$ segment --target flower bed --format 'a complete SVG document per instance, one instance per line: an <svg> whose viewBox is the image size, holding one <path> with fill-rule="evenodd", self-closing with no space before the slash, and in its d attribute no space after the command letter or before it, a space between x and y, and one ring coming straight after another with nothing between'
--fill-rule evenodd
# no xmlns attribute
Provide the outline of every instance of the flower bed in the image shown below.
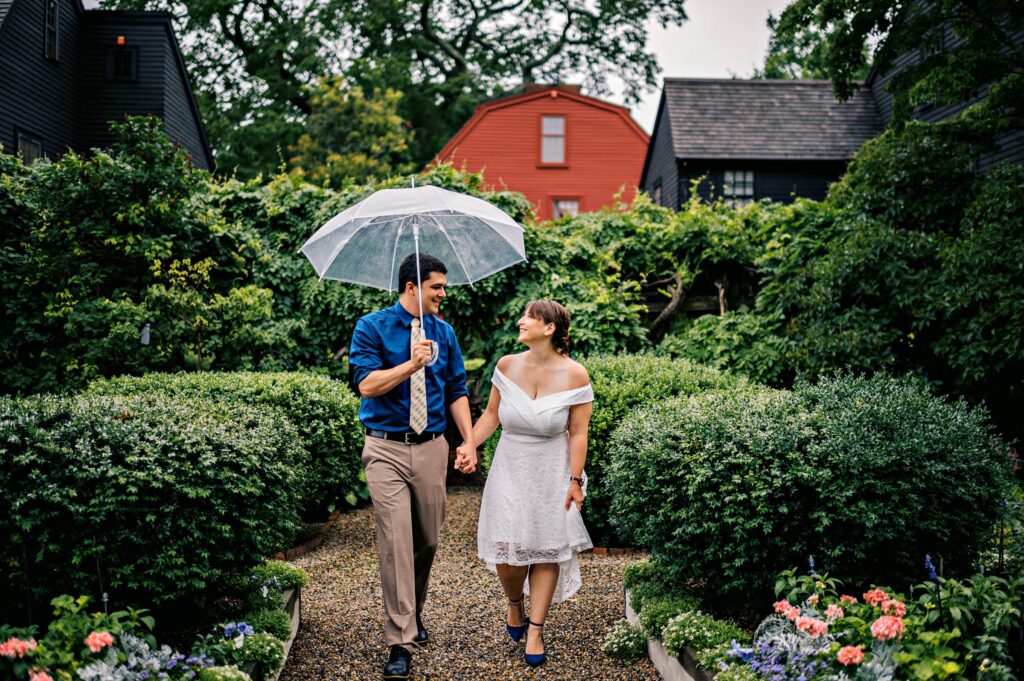
<svg viewBox="0 0 1024 681"><path fill-rule="evenodd" d="M308 581L303 570L272 561L255 568L250 576L245 601L248 622L239 621L218 625L213 632L197 639L188 655L174 651L168 646L158 646L152 632L156 622L141 609L111 613L88 612L89 597L61 596L52 600L56 615L44 636L38 639L35 626L19 629L0 624L0 677L41 681L76 678L85 681L105 681L109 679L147 679L225 681L276 679L285 661L291 642L298 630L301 614L301 588Z"/></svg>

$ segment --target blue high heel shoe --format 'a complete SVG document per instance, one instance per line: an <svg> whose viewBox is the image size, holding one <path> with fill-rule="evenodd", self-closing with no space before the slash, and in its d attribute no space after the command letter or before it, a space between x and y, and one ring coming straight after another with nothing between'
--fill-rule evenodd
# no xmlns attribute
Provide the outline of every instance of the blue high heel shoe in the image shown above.
<svg viewBox="0 0 1024 681"><path fill-rule="evenodd" d="M543 664L546 660L546 651L539 654L531 654L523 652L526 663L532 667L537 667ZM527 625L541 628L545 625L543 623L537 624L528 619L527 620ZM541 639L543 642L543 635L541 632Z"/></svg>
<svg viewBox="0 0 1024 681"><path fill-rule="evenodd" d="M528 624L525 623L519 626L513 626L508 623L506 617L506 630L513 641L518 642L522 639L527 630ZM521 615L520 619L528 621L525 614L525 610L523 604L524 596L521 596L517 601L508 601L511 606L519 605L520 615Z"/></svg>

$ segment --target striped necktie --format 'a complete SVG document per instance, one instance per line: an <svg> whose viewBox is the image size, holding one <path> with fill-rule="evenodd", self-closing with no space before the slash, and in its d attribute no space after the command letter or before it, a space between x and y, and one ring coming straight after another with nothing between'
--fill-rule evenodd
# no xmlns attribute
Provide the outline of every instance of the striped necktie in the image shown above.
<svg viewBox="0 0 1024 681"><path fill-rule="evenodd" d="M425 380L425 369L421 368L410 377L410 427L418 434L422 433L427 425L427 410ZM411 337L411 347L415 347L417 343L423 339L423 334L420 320L416 318L412 319Z"/></svg>

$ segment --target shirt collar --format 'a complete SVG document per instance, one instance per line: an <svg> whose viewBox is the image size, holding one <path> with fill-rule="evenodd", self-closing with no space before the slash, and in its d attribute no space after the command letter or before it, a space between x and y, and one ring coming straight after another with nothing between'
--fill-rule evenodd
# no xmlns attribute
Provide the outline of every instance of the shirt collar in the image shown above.
<svg viewBox="0 0 1024 681"><path fill-rule="evenodd" d="M411 314L402 306L400 302L397 302L392 308L400 321L404 327L409 328L411 327L411 322L415 317ZM425 313L424 318L432 316Z"/></svg>

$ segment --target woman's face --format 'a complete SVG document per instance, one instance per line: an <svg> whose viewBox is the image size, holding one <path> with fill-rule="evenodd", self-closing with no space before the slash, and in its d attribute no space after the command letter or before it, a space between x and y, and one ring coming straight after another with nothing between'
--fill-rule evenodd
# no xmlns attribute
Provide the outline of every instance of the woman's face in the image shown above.
<svg viewBox="0 0 1024 681"><path fill-rule="evenodd" d="M554 324L546 324L542 319L531 317L528 311L525 311L517 322L519 331L518 340L529 345L534 342L542 341L546 336L550 336L554 330Z"/></svg>

